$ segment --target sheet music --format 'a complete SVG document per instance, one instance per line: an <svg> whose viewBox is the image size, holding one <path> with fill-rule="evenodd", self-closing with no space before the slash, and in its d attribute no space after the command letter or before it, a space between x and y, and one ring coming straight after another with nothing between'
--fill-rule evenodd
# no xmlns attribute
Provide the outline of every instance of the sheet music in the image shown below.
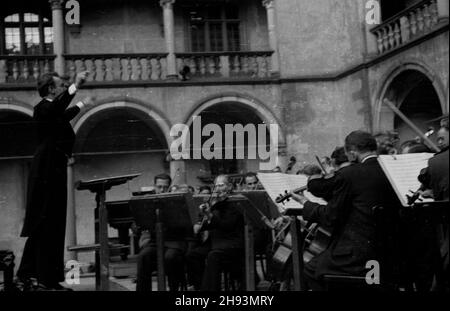
<svg viewBox="0 0 450 311"><path fill-rule="evenodd" d="M259 180L267 192L269 196L278 207L280 213L286 209L293 209L302 207L299 203L291 199L291 200L280 204L275 203L276 199L280 194L284 194L286 190L289 191L306 186L307 182L307 175L295 175L279 173L258 173L257 175ZM327 203L323 200L314 196L305 190L304 194L310 201L315 202L322 204L326 204Z"/></svg>
<svg viewBox="0 0 450 311"><path fill-rule="evenodd" d="M411 194L410 189L414 192L418 190L420 186L420 182L418 181L418 177L422 169L428 167L428 160L435 154L429 153L420 153L416 154L388 155L379 155L378 160L384 172L388 178L403 206L408 206L406 194Z"/></svg>

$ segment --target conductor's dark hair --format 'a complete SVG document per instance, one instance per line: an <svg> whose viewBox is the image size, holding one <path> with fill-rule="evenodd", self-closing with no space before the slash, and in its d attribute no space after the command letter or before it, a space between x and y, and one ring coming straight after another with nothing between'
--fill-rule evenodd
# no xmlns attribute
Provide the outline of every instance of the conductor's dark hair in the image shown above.
<svg viewBox="0 0 450 311"><path fill-rule="evenodd" d="M40 76L37 83L37 89L41 97L46 97L49 93L49 88L51 87L55 87L55 84L54 77L59 77L59 75L55 72L49 72L51 73L46 73Z"/></svg>
<svg viewBox="0 0 450 311"><path fill-rule="evenodd" d="M345 149L350 150L355 150L361 152L373 152L377 151L377 143L375 139L370 133L362 131L355 131L351 133L345 138Z"/></svg>
<svg viewBox="0 0 450 311"><path fill-rule="evenodd" d="M336 165L340 165L344 163L349 161L347 156L345 152L345 148L343 147L337 147L333 152L331 155L331 158L334 159Z"/></svg>
<svg viewBox="0 0 450 311"><path fill-rule="evenodd" d="M154 184L156 184L156 182L158 179L163 180L168 180L169 182L169 186L172 182L172 180L170 176L166 174L163 173L163 174L156 175L154 178Z"/></svg>

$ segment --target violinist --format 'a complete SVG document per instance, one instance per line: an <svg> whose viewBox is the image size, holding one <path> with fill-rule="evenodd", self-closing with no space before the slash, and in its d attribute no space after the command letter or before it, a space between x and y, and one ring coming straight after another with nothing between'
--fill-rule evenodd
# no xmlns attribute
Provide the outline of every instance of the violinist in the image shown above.
<svg viewBox="0 0 450 311"><path fill-rule="evenodd" d="M385 277L390 277L392 272L393 264L391 256L395 253L395 245L380 245L382 241L389 240L388 236L394 236L394 228L389 225L395 222L400 204L390 184L377 161L377 143L371 134L360 131L354 131L345 138L345 150L349 159L357 162L339 173L336 178L332 196L327 205L322 205L308 201L305 196L292 193L292 197L302 205L302 214L304 219L309 222L315 222L324 227L333 228L331 235L331 240L324 252L317 256L305 265L305 274L309 288L313 290L325 290L325 285L324 275L342 275L364 277L367 272L366 265L369 260L377 260L383 268L381 282L385 282ZM374 209L377 205L384 208L386 217L390 221L380 229L374 217ZM378 235L382 233L382 238Z"/></svg>
<svg viewBox="0 0 450 311"><path fill-rule="evenodd" d="M187 254L188 267L191 271L191 274L202 275L201 290L208 291L219 291L221 286L221 272L226 268L238 268L240 273L243 265L244 253L244 218L234 205L230 204L227 200L232 190L232 185L227 175L219 175L215 181L212 200L200 206L202 213L204 217L201 226L196 228L196 230L205 231L209 231L210 247L207 251L202 253L197 250L193 250Z"/></svg>
<svg viewBox="0 0 450 311"><path fill-rule="evenodd" d="M421 172L419 179L426 192L431 192L435 201L449 201L449 119L447 114L441 118L441 127L437 133L437 143L441 151L428 161L428 167ZM439 249L440 247L440 269L444 269L439 274L443 273L443 277L439 277L437 281L437 289L441 290L449 288L449 226L447 222L438 226L437 230Z"/></svg>
<svg viewBox="0 0 450 311"><path fill-rule="evenodd" d="M322 198L326 201L328 201L331 199L335 185L336 180L336 176L339 175L340 171L345 168L351 165L345 152L344 147L337 147L331 155L331 169L328 173L324 174L322 173L318 175L316 174L310 176L308 180L308 191L312 193L315 196Z"/></svg>

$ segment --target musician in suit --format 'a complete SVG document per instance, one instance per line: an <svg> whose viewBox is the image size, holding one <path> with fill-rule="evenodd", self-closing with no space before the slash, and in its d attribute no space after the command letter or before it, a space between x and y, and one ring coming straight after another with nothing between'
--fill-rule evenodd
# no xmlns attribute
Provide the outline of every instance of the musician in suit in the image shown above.
<svg viewBox="0 0 450 311"><path fill-rule="evenodd" d="M165 234L164 248L165 246L164 260L165 270L168 278L169 288L172 292L178 290L184 278L184 257L187 247L187 243L184 239L184 234L180 233L173 233L171 234ZM137 280L136 291L152 291L152 272L156 270L157 266L156 258L157 254L155 235L148 231L142 231L139 243L141 249L137 259ZM154 184L155 194L159 194L168 192L171 182L171 177L166 174L160 174L154 177Z"/></svg>
<svg viewBox="0 0 450 311"><path fill-rule="evenodd" d="M322 198L326 201L329 201L332 197L337 177L340 173L340 171L351 165L345 152L345 147L337 147L331 155L331 163L332 169L330 174L323 175L322 173L318 174L310 175L308 179L308 191L315 196Z"/></svg>
<svg viewBox="0 0 450 311"><path fill-rule="evenodd" d="M345 138L345 149L349 160L356 163L341 171L337 177L333 195L327 205L322 205L308 201L303 195L293 194L293 198L303 206L302 211L304 219L332 229L331 241L325 251L309 262L305 267L305 273L309 287L314 290L323 290L325 286L323 276L330 275L365 276L368 271L365 266L369 260L377 260L382 268L381 283L392 277L393 259L387 256L393 249L387 249L389 245L383 244L385 240L395 237L394 226L400 204L391 186L377 161L377 143L371 134L361 131L354 131ZM383 207L385 220L383 228L379 228L374 211L375 206ZM379 235L381 230L384 236ZM391 245L394 250L395 245Z"/></svg>
<svg viewBox="0 0 450 311"><path fill-rule="evenodd" d="M254 190L258 190L259 181L257 176L256 173L252 172L247 172L244 179L245 181L245 190L250 191Z"/></svg>
<svg viewBox="0 0 450 311"><path fill-rule="evenodd" d="M449 201L449 132L448 115L441 120L441 127L437 135L438 146L442 150L429 160L427 168L422 171L419 177L424 189L431 189L435 201ZM437 284L438 288L444 286L448 288L449 276L449 229L448 224L443 224L438 227L437 233L440 246L441 266L444 271L444 279L439 279Z"/></svg>
<svg viewBox="0 0 450 311"><path fill-rule="evenodd" d="M236 207L228 202L227 195L232 189L232 185L227 175L219 175L215 181L214 193L220 198L215 204L202 206L202 211L204 218L203 226L196 230L209 231L210 247L192 251L187 254L187 260L190 271L202 277L201 290L206 291L219 291L221 287L221 274L224 269L228 268L241 268L243 264L244 254L244 219L242 214L238 211ZM198 283L194 285L198 286Z"/></svg>
<svg viewBox="0 0 450 311"><path fill-rule="evenodd" d="M66 220L67 188L67 162L72 153L75 137L70 121L77 115L84 106L92 104L92 98L87 98L73 106L69 106L77 91L85 82L88 72L77 73L74 84L68 85L66 80L62 78L56 73L43 74L38 81L37 88L42 100L34 107L33 120L36 126L38 141L38 146L33 158L28 183L25 218L21 236L28 237L25 246L21 263L17 273L18 281L25 290L65 290L59 283L64 281L64 251ZM38 284L32 284L31 279L36 279Z"/></svg>

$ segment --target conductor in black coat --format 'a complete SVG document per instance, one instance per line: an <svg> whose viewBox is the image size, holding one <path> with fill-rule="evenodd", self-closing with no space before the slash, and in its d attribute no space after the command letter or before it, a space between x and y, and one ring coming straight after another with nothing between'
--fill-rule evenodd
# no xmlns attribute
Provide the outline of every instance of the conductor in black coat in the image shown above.
<svg viewBox="0 0 450 311"><path fill-rule="evenodd" d="M393 259L384 257L386 253L390 254L391 249L382 251L380 244L385 248L389 247L379 236L381 229L387 240L395 241L395 227L400 203L379 164L377 160L377 145L375 139L368 133L357 131L347 136L345 143L346 152L350 160L357 163L348 167L337 175L333 195L327 205L322 205L308 201L304 196L294 194L293 198L304 206L302 211L305 221L316 222L326 227L333 228L330 242L326 250L308 263L305 267L305 273L309 286L314 290L325 290L323 276L328 275L365 276L368 271L366 264L372 260L378 260L384 272L392 272ZM386 227L376 228L380 224L374 212L376 206L383 207Z"/></svg>
<svg viewBox="0 0 450 311"><path fill-rule="evenodd" d="M64 281L64 251L67 199L67 162L72 153L75 137L70 121L78 114L85 104L91 104L92 100L88 97L85 101L68 108L77 90L86 81L87 71L77 74L74 84L70 85L55 73L45 74L38 79L38 90L42 99L34 109L33 120L36 125L38 140L38 146L34 156L28 182L25 219L21 237L28 237L26 242L21 263L17 273L18 278L27 286L32 278L36 278L40 289L63 289L59 282Z"/></svg>

